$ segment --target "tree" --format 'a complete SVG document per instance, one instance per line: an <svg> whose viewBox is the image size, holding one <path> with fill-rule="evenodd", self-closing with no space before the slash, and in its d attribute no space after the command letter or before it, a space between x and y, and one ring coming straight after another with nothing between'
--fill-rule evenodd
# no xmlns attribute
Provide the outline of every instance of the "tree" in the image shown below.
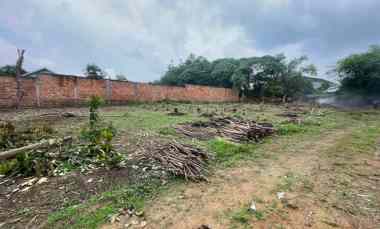
<svg viewBox="0 0 380 229"><path fill-rule="evenodd" d="M240 96L265 96L284 97L285 100L288 97L295 97L312 92L312 84L304 76L316 75L316 69L314 65L305 65L307 58L304 56L288 61L283 54L272 56L254 57L237 59L229 58L218 59L211 62L202 56L197 57L191 54L185 61L176 65L171 64L159 83L169 85L176 85L193 84L234 88L239 91Z"/></svg>
<svg viewBox="0 0 380 229"><path fill-rule="evenodd" d="M117 80L123 81L127 81L127 77L125 75L121 74L117 74L116 77Z"/></svg>
<svg viewBox="0 0 380 229"><path fill-rule="evenodd" d="M358 54L353 54L339 61L338 62L335 70L338 74L341 81L341 85L339 89L342 93L347 91L367 95L380 95L380 46L376 45L372 45L367 52L362 53Z"/></svg>
<svg viewBox="0 0 380 229"><path fill-rule="evenodd" d="M6 65L2 67L0 69L0 76L16 76L16 65ZM21 74L24 74L28 72L26 70L22 68L21 70Z"/></svg>
<svg viewBox="0 0 380 229"><path fill-rule="evenodd" d="M98 66L95 64L89 64L86 66L85 73L85 74L87 78L96 79L104 79L106 77L106 73Z"/></svg>

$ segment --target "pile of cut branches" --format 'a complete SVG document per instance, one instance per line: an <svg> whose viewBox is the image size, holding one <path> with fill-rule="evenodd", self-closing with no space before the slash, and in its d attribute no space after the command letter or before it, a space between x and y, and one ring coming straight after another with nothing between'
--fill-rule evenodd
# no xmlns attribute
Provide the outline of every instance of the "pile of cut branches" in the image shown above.
<svg viewBox="0 0 380 229"><path fill-rule="evenodd" d="M206 152L198 148L191 145L182 144L174 141L165 144L156 146L152 151L148 152L150 157L157 161L163 169L177 176L183 177L187 180L199 181L203 180L207 180L207 176L209 173L207 167L210 160L210 155Z"/></svg>
<svg viewBox="0 0 380 229"><path fill-rule="evenodd" d="M271 135L275 133L275 130L272 124L268 123L258 123L251 120L249 121L241 119L229 117L225 117L221 118L213 118L208 121L202 121L191 123L181 124L176 127L176 131L189 137L205 140L212 138L216 136L223 137L235 142L248 142L254 140L256 142L265 137Z"/></svg>

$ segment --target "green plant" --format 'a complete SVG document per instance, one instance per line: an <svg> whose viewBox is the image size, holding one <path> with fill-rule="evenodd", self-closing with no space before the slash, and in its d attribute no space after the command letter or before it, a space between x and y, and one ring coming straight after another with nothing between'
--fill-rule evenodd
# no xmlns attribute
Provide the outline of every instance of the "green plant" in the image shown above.
<svg viewBox="0 0 380 229"><path fill-rule="evenodd" d="M5 149L14 145L14 143L13 143L16 136L15 132L15 128L13 124L10 122L0 122L0 149Z"/></svg>
<svg viewBox="0 0 380 229"><path fill-rule="evenodd" d="M281 124L278 129L278 134L281 135L287 135L299 133L303 133L307 131L307 127L306 129L305 126L292 123L283 123L285 124Z"/></svg>
<svg viewBox="0 0 380 229"><path fill-rule="evenodd" d="M255 150L257 146L253 144L244 144L232 143L227 141L223 139L215 139L208 142L208 146L211 151L215 153L215 158L217 162L227 166L233 165L235 162L243 159L256 158L259 156Z"/></svg>
<svg viewBox="0 0 380 229"><path fill-rule="evenodd" d="M92 96L89 103L89 109L90 113L89 118L89 124L82 129L81 134L82 139L88 144L80 150L84 157L85 156L96 157L98 161L103 162L108 165L112 166L116 166L122 159L121 155L115 151L112 145L112 140L116 134L116 130L112 124L112 123L107 124L102 121L99 115L98 110L103 103L103 101L100 97L96 96Z"/></svg>

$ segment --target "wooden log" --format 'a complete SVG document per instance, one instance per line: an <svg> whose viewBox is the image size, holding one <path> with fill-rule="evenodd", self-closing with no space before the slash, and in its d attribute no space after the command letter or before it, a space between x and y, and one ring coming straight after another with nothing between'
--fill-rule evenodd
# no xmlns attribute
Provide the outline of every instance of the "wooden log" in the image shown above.
<svg viewBox="0 0 380 229"><path fill-rule="evenodd" d="M62 139L54 139L44 140L40 142L29 145L22 147L14 149L8 150L9 151L0 152L0 161L3 160L13 159L14 158L19 154L29 151L42 148L58 145L58 144L70 141L72 140L72 137L69 136Z"/></svg>

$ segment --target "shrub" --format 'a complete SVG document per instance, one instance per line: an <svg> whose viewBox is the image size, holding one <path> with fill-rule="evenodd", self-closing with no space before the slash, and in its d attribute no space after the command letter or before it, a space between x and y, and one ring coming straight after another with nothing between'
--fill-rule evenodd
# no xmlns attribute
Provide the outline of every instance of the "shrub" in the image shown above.
<svg viewBox="0 0 380 229"><path fill-rule="evenodd" d="M112 166L117 165L122 159L121 155L117 153L114 149L112 145L112 140L116 134L116 130L111 123L107 124L102 121L98 113L99 107L103 104L103 100L97 96L92 96L89 103L89 108L90 112L89 119L89 124L82 129L81 133L81 137L88 144L80 152L85 156L96 157L100 161Z"/></svg>

